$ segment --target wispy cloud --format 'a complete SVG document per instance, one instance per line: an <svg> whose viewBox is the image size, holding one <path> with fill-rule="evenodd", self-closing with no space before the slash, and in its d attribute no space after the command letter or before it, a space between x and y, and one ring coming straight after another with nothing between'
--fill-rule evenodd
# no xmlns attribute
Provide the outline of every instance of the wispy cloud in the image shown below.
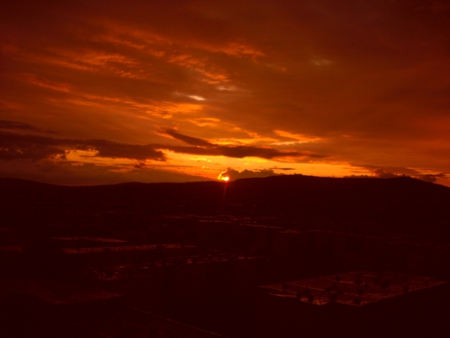
<svg viewBox="0 0 450 338"><path fill-rule="evenodd" d="M200 155L224 156L236 158L253 157L258 157L266 159L270 159L286 157L293 158L297 157L300 158L324 158L325 156L308 152L301 152L294 150L279 150L267 147L245 146L231 146L214 144L202 139L196 138L179 133L173 129L169 129L165 132L174 138L196 147L174 146L165 146L161 145L161 149L168 149L172 151Z"/></svg>

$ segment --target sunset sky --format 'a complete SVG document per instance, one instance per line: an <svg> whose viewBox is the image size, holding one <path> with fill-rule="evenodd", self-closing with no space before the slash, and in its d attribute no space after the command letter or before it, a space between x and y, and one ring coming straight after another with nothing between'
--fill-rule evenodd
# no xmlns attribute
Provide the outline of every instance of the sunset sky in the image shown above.
<svg viewBox="0 0 450 338"><path fill-rule="evenodd" d="M161 1L150 0L104 1L5 1L0 3L0 177L14 177L67 185L108 184L129 181L152 182L176 182L215 179L223 172L232 179L277 174L297 174L340 177L362 175L384 177L406 175L450 186L450 1L381 0L347 1L323 0L297 1L293 0Z"/></svg>

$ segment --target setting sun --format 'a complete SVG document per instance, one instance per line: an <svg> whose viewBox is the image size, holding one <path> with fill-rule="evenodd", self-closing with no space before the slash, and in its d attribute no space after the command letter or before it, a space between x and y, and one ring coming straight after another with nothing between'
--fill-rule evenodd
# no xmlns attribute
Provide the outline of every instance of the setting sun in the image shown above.
<svg viewBox="0 0 450 338"><path fill-rule="evenodd" d="M231 179L230 178L228 175L225 174L228 172L224 171L226 172L222 172L218 175L217 179L223 181L227 182Z"/></svg>
<svg viewBox="0 0 450 338"><path fill-rule="evenodd" d="M218 179L226 182L229 181L229 177L227 176L221 176L219 175Z"/></svg>

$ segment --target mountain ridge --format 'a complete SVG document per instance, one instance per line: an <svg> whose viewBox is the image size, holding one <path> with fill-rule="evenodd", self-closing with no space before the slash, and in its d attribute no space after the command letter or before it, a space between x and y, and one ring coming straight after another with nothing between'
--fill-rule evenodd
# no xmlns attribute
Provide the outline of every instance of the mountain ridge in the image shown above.
<svg viewBox="0 0 450 338"><path fill-rule="evenodd" d="M25 222L56 222L56 216L67 221L74 214L84 214L126 212L172 215L192 214L203 215L235 215L255 218L268 217L286 219L290 222L307 224L312 227L318 224L360 223L363 227L370 224L401 229L421 229L426 232L435 229L450 229L450 188L407 177L401 177L385 179L369 178L331 178L297 175L284 175L261 178L247 178L229 182L212 181L175 183L149 183L131 182L113 185L91 186L59 186L23 180L0 178L1 217L16 223Z"/></svg>

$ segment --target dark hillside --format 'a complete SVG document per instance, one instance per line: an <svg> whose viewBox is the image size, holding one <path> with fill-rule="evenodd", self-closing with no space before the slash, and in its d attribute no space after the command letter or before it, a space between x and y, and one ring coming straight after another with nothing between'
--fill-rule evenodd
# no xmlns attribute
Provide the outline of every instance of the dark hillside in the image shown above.
<svg viewBox="0 0 450 338"><path fill-rule="evenodd" d="M0 179L1 219L12 224L19 224L23 222L56 222L69 219L69 215L80 213L87 214L109 212L142 212L150 214L238 214L242 216L268 216L281 217L308 223L310 226L325 224L360 223L363 227L372 224L408 231L431 231L435 229L447 229L450 224L450 188L405 177L389 179L359 178L324 178L298 175L238 180L234 182L159 183L155 184L132 183L104 186L77 187L57 186L13 179Z"/></svg>
<svg viewBox="0 0 450 338"><path fill-rule="evenodd" d="M333 220L363 220L401 227L422 227L442 225L450 225L450 189L446 187L408 178L383 179L367 178L324 178L301 176L291 176L271 177L263 179L238 180L227 188L227 200L248 205L257 205L262 212L284 213L304 219L327 218Z"/></svg>

